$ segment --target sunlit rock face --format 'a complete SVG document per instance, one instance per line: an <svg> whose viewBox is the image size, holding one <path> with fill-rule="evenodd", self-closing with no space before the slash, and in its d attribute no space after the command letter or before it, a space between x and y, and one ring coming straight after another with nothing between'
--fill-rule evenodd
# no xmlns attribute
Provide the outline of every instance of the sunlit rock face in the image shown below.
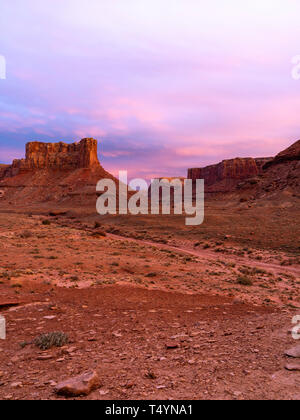
<svg viewBox="0 0 300 420"><path fill-rule="evenodd" d="M62 143L63 142L55 143L29 142L26 146L26 155L25 159L15 160L9 168L6 168L5 176L14 176L19 174L19 173L43 169L60 170L69 170L83 168L92 168L100 165L97 156L97 140L89 138L86 138L77 143L70 144Z"/></svg>
<svg viewBox="0 0 300 420"><path fill-rule="evenodd" d="M224 160L217 164L201 168L196 168L188 169L188 178L194 181L197 179L204 179L206 188L213 190L215 188L221 191L229 191L241 180L257 176L262 172L262 167L273 158L234 158L236 159Z"/></svg>
<svg viewBox="0 0 300 420"><path fill-rule="evenodd" d="M46 203L53 202L72 205L89 206L94 206L97 198L96 189L96 185L99 180L104 178L115 179L112 175L105 171L99 162L97 155L97 139L86 138L77 143L69 144L60 142L54 143L31 142L26 144L26 150L25 159L14 160L12 165L0 165L0 191L2 191L1 202L5 200L15 204L22 203L25 205L30 205L41 202Z"/></svg>

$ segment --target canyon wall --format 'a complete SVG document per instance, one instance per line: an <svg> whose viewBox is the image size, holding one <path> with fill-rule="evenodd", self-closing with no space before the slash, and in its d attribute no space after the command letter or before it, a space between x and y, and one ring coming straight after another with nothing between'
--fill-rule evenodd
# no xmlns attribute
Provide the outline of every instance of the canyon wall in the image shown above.
<svg viewBox="0 0 300 420"><path fill-rule="evenodd" d="M300 160L300 140L299 140L293 144L289 147L276 155L275 158L271 160L264 165L264 169L266 169L277 164L283 163Z"/></svg>
<svg viewBox="0 0 300 420"><path fill-rule="evenodd" d="M206 190L225 192L230 190L241 180L255 177L261 173L264 165L273 158L234 158L236 159L224 160L217 164L201 168L196 168L188 169L188 178L193 180L200 179L204 179L205 181Z"/></svg>

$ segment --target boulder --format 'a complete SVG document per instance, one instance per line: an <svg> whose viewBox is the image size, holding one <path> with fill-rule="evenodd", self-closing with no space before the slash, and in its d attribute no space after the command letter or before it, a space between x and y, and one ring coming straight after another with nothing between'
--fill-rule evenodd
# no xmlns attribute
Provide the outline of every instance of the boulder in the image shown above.
<svg viewBox="0 0 300 420"><path fill-rule="evenodd" d="M55 392L60 395L68 397L87 396L93 391L97 389L101 386L99 375L96 371L91 371L93 372L88 372L76 377L68 379L63 382L59 383L55 388Z"/></svg>
<svg viewBox="0 0 300 420"><path fill-rule="evenodd" d="M297 345L285 351L285 355L289 356L290 357L296 358L300 358L300 344Z"/></svg>

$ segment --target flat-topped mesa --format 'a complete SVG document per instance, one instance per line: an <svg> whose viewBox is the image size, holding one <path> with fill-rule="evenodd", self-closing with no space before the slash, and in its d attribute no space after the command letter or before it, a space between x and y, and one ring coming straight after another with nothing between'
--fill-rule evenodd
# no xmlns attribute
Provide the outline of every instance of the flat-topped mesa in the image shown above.
<svg viewBox="0 0 300 420"><path fill-rule="evenodd" d="M26 160L25 158L26 166L30 169L44 169L48 168L55 169L64 169L89 168L99 163L97 155L97 140L87 138L81 140L79 143L67 144L61 142L59 143L49 143L31 142L26 144Z"/></svg>
<svg viewBox="0 0 300 420"><path fill-rule="evenodd" d="M26 146L26 155L25 159L18 160L14 160L11 166L7 171L6 176L14 176L21 173L44 169L65 171L69 170L73 170L81 168L92 168L99 167L100 165L97 154L97 140L90 138L86 138L77 143L67 144L62 142L56 143L28 142Z"/></svg>
<svg viewBox="0 0 300 420"><path fill-rule="evenodd" d="M208 187L218 184L220 188L220 191L230 191L231 189L237 181L256 176L262 172L262 167L273 158L234 158L236 159L224 160L217 164L201 168L196 168L188 169L188 178L194 181L197 179L205 179L205 186Z"/></svg>

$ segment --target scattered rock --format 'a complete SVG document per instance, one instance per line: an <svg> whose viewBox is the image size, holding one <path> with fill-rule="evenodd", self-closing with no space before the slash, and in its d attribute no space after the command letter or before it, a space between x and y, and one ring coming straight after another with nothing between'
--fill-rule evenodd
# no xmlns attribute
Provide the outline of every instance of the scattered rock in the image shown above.
<svg viewBox="0 0 300 420"><path fill-rule="evenodd" d="M102 397L103 396L109 394L109 391L107 390L100 390L99 393Z"/></svg>
<svg viewBox="0 0 300 420"><path fill-rule="evenodd" d="M69 397L74 397L82 395L88 395L94 390L100 387L100 379L97 372L93 371L94 372L88 372L84 374L67 380L61 383L56 386L55 391L57 394L62 395Z"/></svg>
<svg viewBox="0 0 300 420"><path fill-rule="evenodd" d="M287 364L285 367L286 370L293 371L300 371L300 363L295 364L297 363L293 364Z"/></svg>
<svg viewBox="0 0 300 420"><path fill-rule="evenodd" d="M298 345L297 345L293 347L288 350L285 351L285 355L289 356L290 357L296 358L300 358L300 344Z"/></svg>
<svg viewBox="0 0 300 420"><path fill-rule="evenodd" d="M42 361L44 361L49 360L53 358L53 355L49 355L51 354L47 355L41 355L37 357L37 360Z"/></svg>
<svg viewBox="0 0 300 420"><path fill-rule="evenodd" d="M175 342L169 342L165 344L167 350L168 349L175 349L179 347L179 344Z"/></svg>
<svg viewBox="0 0 300 420"><path fill-rule="evenodd" d="M67 211L55 210L54 210L50 212L49 215L50 216L62 216L67 214Z"/></svg>
<svg viewBox="0 0 300 420"><path fill-rule="evenodd" d="M16 388L14 389L18 388L22 388L23 386L22 382L14 382L10 384L11 388Z"/></svg>

